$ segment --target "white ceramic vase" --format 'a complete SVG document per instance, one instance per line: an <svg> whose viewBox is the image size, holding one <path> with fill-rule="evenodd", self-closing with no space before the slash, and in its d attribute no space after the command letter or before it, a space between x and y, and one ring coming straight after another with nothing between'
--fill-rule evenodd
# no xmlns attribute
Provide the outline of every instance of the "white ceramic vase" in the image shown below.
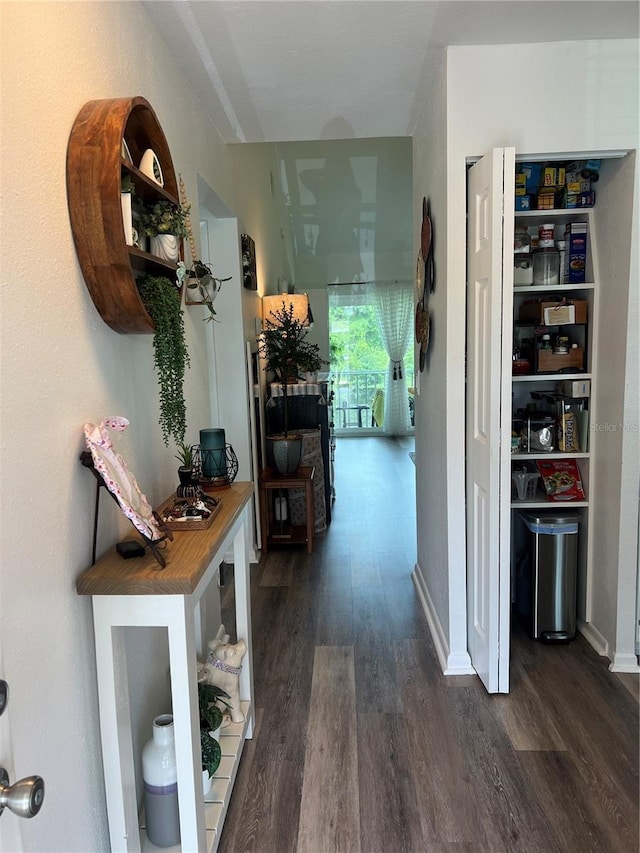
<svg viewBox="0 0 640 853"><path fill-rule="evenodd" d="M168 713L155 718L153 722L153 737L144 747L142 753L142 764L146 826L146 832L150 842L159 847L168 847L180 843L180 831L177 786L177 774L174 737L173 716Z"/></svg>
<svg viewBox="0 0 640 853"><path fill-rule="evenodd" d="M150 253L164 260L175 262L179 259L179 240L177 236L172 234L160 234L150 237Z"/></svg>

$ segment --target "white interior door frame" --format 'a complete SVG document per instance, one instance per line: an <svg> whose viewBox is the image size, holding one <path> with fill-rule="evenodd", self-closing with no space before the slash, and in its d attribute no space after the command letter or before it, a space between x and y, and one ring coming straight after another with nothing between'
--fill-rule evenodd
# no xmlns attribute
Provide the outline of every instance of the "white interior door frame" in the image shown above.
<svg viewBox="0 0 640 853"><path fill-rule="evenodd" d="M468 209L467 400L466 426L467 480L467 602L468 648L473 665L489 692L509 692L510 581L510 469L506 437L510 437L511 399L511 370L513 283L513 213L515 148L493 150L474 165L468 177Z"/></svg>

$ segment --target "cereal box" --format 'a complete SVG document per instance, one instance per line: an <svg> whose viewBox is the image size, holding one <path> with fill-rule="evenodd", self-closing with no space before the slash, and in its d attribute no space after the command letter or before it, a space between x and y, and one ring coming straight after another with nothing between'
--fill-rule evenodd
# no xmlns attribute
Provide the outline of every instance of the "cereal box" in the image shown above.
<svg viewBox="0 0 640 853"><path fill-rule="evenodd" d="M564 281L568 283L582 283L586 281L587 243L587 222L571 222L566 225L565 232L565 241L566 245L565 260Z"/></svg>

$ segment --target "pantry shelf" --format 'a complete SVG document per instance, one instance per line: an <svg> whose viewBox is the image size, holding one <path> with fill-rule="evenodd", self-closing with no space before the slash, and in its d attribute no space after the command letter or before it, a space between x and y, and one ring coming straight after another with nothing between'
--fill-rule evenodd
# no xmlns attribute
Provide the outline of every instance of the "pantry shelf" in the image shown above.
<svg viewBox="0 0 640 853"><path fill-rule="evenodd" d="M513 382L544 382L551 381L574 380L584 380L591 379L591 373L577 372L575 373L549 374L539 374L515 375L511 378Z"/></svg>
<svg viewBox="0 0 640 853"><path fill-rule="evenodd" d="M531 509L549 509L554 508L558 509L562 507L570 508L581 507L589 507L588 501L578 501L574 500L568 501L552 501L544 498L536 497L530 500L512 500L511 505L511 509L520 509L524 507Z"/></svg>
<svg viewBox="0 0 640 853"><path fill-rule="evenodd" d="M518 294L537 293L548 293L552 291L553 293L566 292L574 292L584 290L593 290L595 286L595 282L587 282L583 283L566 283L554 285L516 285L513 292Z"/></svg>
<svg viewBox="0 0 640 853"><path fill-rule="evenodd" d="M513 453L511 456L511 460L532 461L542 459L566 459L589 458L590 454L587 452L542 452L534 453Z"/></svg>

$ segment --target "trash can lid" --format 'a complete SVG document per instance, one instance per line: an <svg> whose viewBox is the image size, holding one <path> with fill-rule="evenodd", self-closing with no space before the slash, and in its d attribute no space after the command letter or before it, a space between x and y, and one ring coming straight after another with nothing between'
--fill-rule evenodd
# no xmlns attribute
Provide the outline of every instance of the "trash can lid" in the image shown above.
<svg viewBox="0 0 640 853"><path fill-rule="evenodd" d="M527 512L521 512L520 514L523 521L527 528L533 533L551 535L574 534L578 534L578 527L581 520L580 516L576 514L551 514Z"/></svg>
<svg viewBox="0 0 640 853"><path fill-rule="evenodd" d="M580 514L576 513L563 513L543 511L539 512L527 511L521 511L521 515L525 521L535 524L542 525L550 525L579 524L582 519Z"/></svg>

